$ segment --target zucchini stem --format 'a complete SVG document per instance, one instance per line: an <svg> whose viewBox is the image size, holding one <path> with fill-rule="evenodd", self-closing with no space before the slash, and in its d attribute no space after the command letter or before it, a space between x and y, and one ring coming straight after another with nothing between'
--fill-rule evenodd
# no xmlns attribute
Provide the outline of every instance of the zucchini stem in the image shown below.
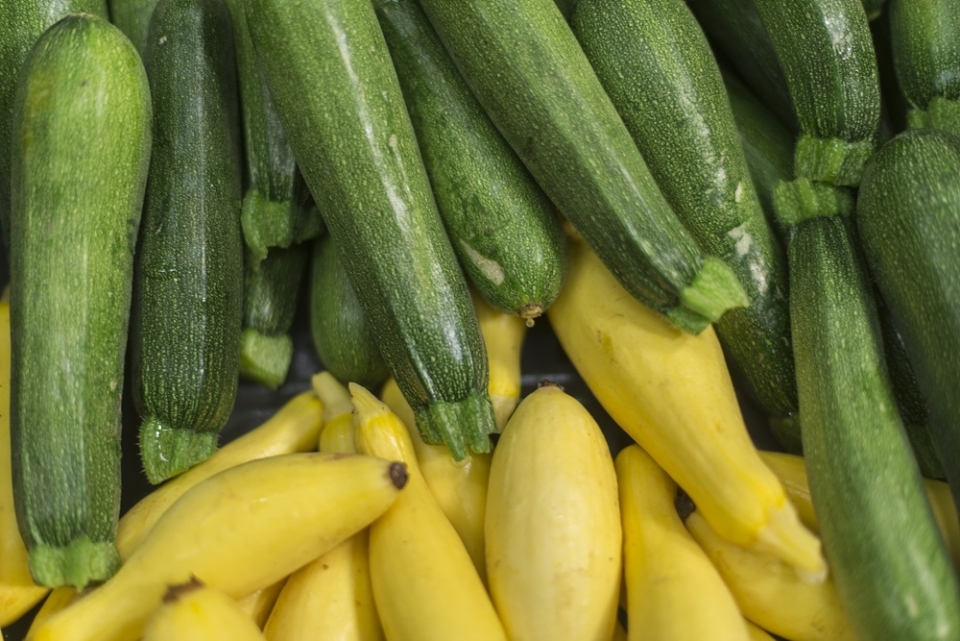
<svg viewBox="0 0 960 641"><path fill-rule="evenodd" d="M146 475L151 484L156 485L191 468L209 458L217 450L217 433L213 431L198 432L188 429L174 428L164 424L155 417L148 417L140 427L140 449Z"/></svg>

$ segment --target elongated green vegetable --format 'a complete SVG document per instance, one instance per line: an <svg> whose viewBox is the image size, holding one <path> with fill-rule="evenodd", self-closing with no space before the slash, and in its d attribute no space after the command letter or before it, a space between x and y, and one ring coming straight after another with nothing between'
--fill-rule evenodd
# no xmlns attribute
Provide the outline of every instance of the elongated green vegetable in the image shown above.
<svg viewBox="0 0 960 641"><path fill-rule="evenodd" d="M145 51L147 40L150 20L158 0L108 0L111 21L128 37L142 57Z"/></svg>
<svg viewBox="0 0 960 641"><path fill-rule="evenodd" d="M960 4L953 0L892 0L889 8L890 30L895 71L902 91L913 108L909 115L910 128L935 127L960 136Z"/></svg>
<svg viewBox="0 0 960 641"><path fill-rule="evenodd" d="M374 4L394 63L424 161L446 230L468 277L486 301L501 312L532 319L544 312L558 295L566 269L566 245L552 205L476 101L415 0L376 0Z"/></svg>
<svg viewBox="0 0 960 641"><path fill-rule="evenodd" d="M230 15L222 0L159 0L151 24L147 47L146 63L154 105L154 145L137 263L132 346L133 400L141 417L140 448L146 475L156 484L208 458L216 450L217 434L231 413L237 389L242 301L242 245L239 217L241 180L235 70Z"/></svg>
<svg viewBox="0 0 960 641"><path fill-rule="evenodd" d="M328 233L315 242L312 265L310 304L310 320L313 342L324 367L343 383L355 382L369 389L377 389L389 376L389 371L378 349L371 327L364 314L353 288L338 256L336 244Z"/></svg>
<svg viewBox="0 0 960 641"><path fill-rule="evenodd" d="M796 147L794 168L798 178L845 186L857 186L865 163L872 152L880 115L880 98L877 65L867 18L860 0L755 0L760 15L786 77L792 103L799 122L801 135Z"/></svg>
<svg viewBox="0 0 960 641"><path fill-rule="evenodd" d="M925 493L900 417L884 363L880 331L868 276L858 254L848 222L838 215L794 221L789 243L791 311L805 461L823 543L843 606L859 639L945 640L960 638L960 589Z"/></svg>
<svg viewBox="0 0 960 641"><path fill-rule="evenodd" d="M669 207L623 123L559 10L552 0L465 0L454 3L443 0L420 0L423 8L481 105L551 199L624 286L634 296L687 332L698 333L729 309L746 303L745 294L728 266L716 257L705 257Z"/></svg>
<svg viewBox="0 0 960 641"><path fill-rule="evenodd" d="M307 183L338 246L338 252L387 365L416 416L418 427L426 443L445 443L457 459L490 449L489 434L495 431L492 407L487 391L488 369L482 338L464 278L440 220L397 79L372 4L355 0L319 0L307 3L284 0L246 0L248 24L268 86ZM323 89L305 92L304 86Z"/></svg>
<svg viewBox="0 0 960 641"><path fill-rule="evenodd" d="M721 258L729 264L747 293L750 305L728 311L717 323L717 333L734 367L742 372L747 385L767 413L778 418L796 413L797 406L787 298L786 259L768 224L754 189L720 73L698 22L684 4L675 0L580 0L570 25L641 152L666 199L704 252Z"/></svg>
<svg viewBox="0 0 960 641"><path fill-rule="evenodd" d="M120 451L121 405L135 247L150 155L151 104L147 78L136 51L122 33L101 18L71 15L51 27L38 41L25 65L14 108L12 175L11 304L12 350L11 422L15 498L19 528L30 553L30 570L37 583L52 587L68 584L78 588L109 578L121 564L115 545L120 493Z"/></svg>
<svg viewBox="0 0 960 641"><path fill-rule="evenodd" d="M866 258L897 328L901 334L920 390L925 400L934 437L955 502L960 500L960 399L956 392L956 383L960 378L960 340L960 272L956 258L956 248L960 242L960 139L936 130L915 130L901 134L885 145L869 163L859 195L858 230Z"/></svg>
<svg viewBox="0 0 960 641"><path fill-rule="evenodd" d="M5 249L10 245L10 209L11 133L14 96L21 68L31 48L45 30L69 13L90 13L107 19L107 8L104 0L3 0L0 4L0 230ZM9 253L5 252L5 256L9 259Z"/></svg>

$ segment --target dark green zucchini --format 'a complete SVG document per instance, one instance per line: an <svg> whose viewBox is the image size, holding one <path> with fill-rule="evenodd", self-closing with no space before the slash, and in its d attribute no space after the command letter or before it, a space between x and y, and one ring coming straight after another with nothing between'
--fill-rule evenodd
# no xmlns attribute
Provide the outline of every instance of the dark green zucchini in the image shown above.
<svg viewBox="0 0 960 641"><path fill-rule="evenodd" d="M895 70L901 90L913 108L909 115L910 128L934 127L960 136L960 4L955 0L892 0L889 9L892 50Z"/></svg>
<svg viewBox="0 0 960 641"><path fill-rule="evenodd" d="M237 388L243 287L242 242L239 222L241 182L236 76L230 15L222 0L159 0L150 27L145 60L154 104L154 144L136 267L132 335L133 400L141 417L140 448L146 475L156 484L208 458L216 450L217 434L231 412Z"/></svg>
<svg viewBox="0 0 960 641"><path fill-rule="evenodd" d="M880 330L869 279L858 252L849 222L839 215L802 220L792 228L789 243L791 312L804 456L824 549L842 604L859 639L948 640L960 639L960 593L945 544L937 528L900 416L884 362Z"/></svg>
<svg viewBox="0 0 960 641"><path fill-rule="evenodd" d="M864 9L868 19L872 21L880 17L883 12L883 8L886 3L886 0L861 0Z"/></svg>
<svg viewBox="0 0 960 641"><path fill-rule="evenodd" d="M881 106L877 65L867 18L860 0L755 0L760 15L786 77L792 103L800 125L800 138L796 146L794 167L797 178L845 186L857 186L863 167L873 150L875 137L879 124Z"/></svg>
<svg viewBox="0 0 960 641"><path fill-rule="evenodd" d="M239 372L242 377L255 381L272 390L277 389L285 381L293 355L294 346L289 331L293 323L302 276L306 266L309 250L308 243L299 243L286 248L273 248L265 259L258 262L247 252L244 263L243 326L241 340Z"/></svg>
<svg viewBox="0 0 960 641"><path fill-rule="evenodd" d="M45 30L69 13L89 13L107 19L107 8L104 0L1 0L0 5L0 232L5 249L10 245L10 188L11 136L13 101L21 67L31 48ZM3 252L9 260L9 252Z"/></svg>
<svg viewBox="0 0 960 641"><path fill-rule="evenodd" d="M471 452L490 451L489 434L495 431L492 407L487 391L488 367L483 342L466 283L440 219L395 72L371 2L327 0L321 3L296 3L285 0L247 0L247 19L264 75L299 164L329 230L336 237L340 257L374 333L379 350L415 414L419 430L427 443L445 443L458 461Z"/></svg>
<svg viewBox="0 0 960 641"><path fill-rule="evenodd" d="M150 20L158 0L108 0L109 9L111 21L129 38L141 55L144 53L147 41Z"/></svg>
<svg viewBox="0 0 960 641"><path fill-rule="evenodd" d="M378 349L372 329L367 321L353 288L337 254L337 246L330 234L326 234L315 241L312 263L310 306L310 325L314 345L324 367L343 383L355 382L369 389L377 389L389 376L389 371Z"/></svg>
<svg viewBox="0 0 960 641"><path fill-rule="evenodd" d="M558 219L551 203L478 104L415 0L374 0L374 4L398 76L424 162L445 227L466 274L483 298L498 311L532 319L544 312L559 294L566 267L566 247Z"/></svg>
<svg viewBox="0 0 960 641"><path fill-rule="evenodd" d="M28 550L31 574L39 585L82 587L109 578L120 565L115 539L120 503L120 451L121 407L135 249L150 156L151 108L148 80L137 53L121 32L104 20L91 16L69 16L54 25L38 40L24 66L13 110L12 183L11 293L12 359L11 409L12 457L17 520Z"/></svg>
<svg viewBox="0 0 960 641"><path fill-rule="evenodd" d="M580 0L571 22L574 33L641 152L667 201L705 253L720 257L730 265L748 295L750 305L728 311L715 326L731 365L739 371L755 398L767 413L778 418L795 414L797 406L787 295L786 258L767 222L754 189L720 72L697 20L684 4L675 0Z"/></svg>
<svg viewBox="0 0 960 641"><path fill-rule="evenodd" d="M571 31L552 0L465 0L453 3L446 0L421 0L421 5L479 102L550 198L628 291L684 330L697 334L729 309L746 303L746 296L728 265L714 257L704 256L666 202L616 110Z"/></svg>
<svg viewBox="0 0 960 641"><path fill-rule="evenodd" d="M955 390L960 377L960 280L957 248L960 244L960 139L936 130L912 130L898 136L881 148L868 165L859 195L858 228L862 246L873 275L903 340L921 393L926 401L931 426L946 476L956 501L960 502L960 397Z"/></svg>
<svg viewBox="0 0 960 641"><path fill-rule="evenodd" d="M773 46L761 20L754 0L688 0L687 4L696 17L714 47L729 63L739 76L762 101L765 106L791 131L795 131L798 126L793 110L784 73L777 59Z"/></svg>
<svg viewBox="0 0 960 641"><path fill-rule="evenodd" d="M928 412L910 363L906 346L882 297L876 292L875 297L882 336L885 360L897 400L903 422L921 473L927 478L944 479L945 474L931 431Z"/></svg>

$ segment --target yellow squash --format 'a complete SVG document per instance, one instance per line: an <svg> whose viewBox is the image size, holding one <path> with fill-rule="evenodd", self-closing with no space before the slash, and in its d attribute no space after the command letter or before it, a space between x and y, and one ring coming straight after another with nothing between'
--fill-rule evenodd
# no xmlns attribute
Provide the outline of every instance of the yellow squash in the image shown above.
<svg viewBox="0 0 960 641"><path fill-rule="evenodd" d="M772 637L768 633L758 626L748 620L745 620L749 636L750 641L774 641Z"/></svg>
<svg viewBox="0 0 960 641"><path fill-rule="evenodd" d="M277 600L264 631L267 641L299 641L305 637L341 641L383 641L383 634L375 607L369 570L368 553L368 532L365 530L348 539L291 575ZM320 435L320 452L350 454L356 452L351 413L342 413L330 419Z"/></svg>
<svg viewBox="0 0 960 641"><path fill-rule="evenodd" d="M631 297L585 244L572 241L570 267L563 291L546 314L567 355L607 412L691 496L706 519L724 537L739 544L767 551L806 572L812 579L824 577L826 569L819 540L801 524L778 479L762 462L747 432L720 346L712 327L695 336L676 329L659 315Z"/></svg>
<svg viewBox="0 0 960 641"><path fill-rule="evenodd" d="M34 617L26 637L30 639L42 623L71 604L79 597L79 593L73 588L69 586L64 586L51 591ZM93 588L87 588L88 591Z"/></svg>
<svg viewBox="0 0 960 641"><path fill-rule="evenodd" d="M420 472L408 430L399 417L362 387L351 383L350 390L354 399L357 448L364 453L403 461L408 464L409 482L398 501L370 527L370 570L376 604L387 640L399 641L506 641L506 635L480 578L460 538L437 504Z"/></svg>
<svg viewBox="0 0 960 641"><path fill-rule="evenodd" d="M322 425L321 418L324 409L323 405L312 392L304 392L291 399L272 417L259 427L226 445L205 461L158 487L140 501L121 518L118 526L117 545L121 558L126 560L139 545L160 517L178 498L195 485L219 472L252 460L315 449L318 435Z"/></svg>
<svg viewBox="0 0 960 641"><path fill-rule="evenodd" d="M856 637L843 610L832 577L820 583L804 582L795 569L772 556L738 546L721 538L698 512L693 512L686 520L687 529L712 561L729 588L745 617L763 628L792 641L855 641Z"/></svg>
<svg viewBox="0 0 960 641"><path fill-rule="evenodd" d="M239 610L251 620L259 630L263 628L271 612L286 581L285 578L235 601Z"/></svg>
<svg viewBox="0 0 960 641"><path fill-rule="evenodd" d="M614 641L627 641L628 639L627 631L619 621L617 621L612 639Z"/></svg>
<svg viewBox="0 0 960 641"><path fill-rule="evenodd" d="M614 630L621 579L622 540L616 473L605 437L595 421L581 404L555 385L545 384L522 401L504 429L492 460L485 527L489 589L511 641L532 641L540 639L574 639L580 641L609 641Z"/></svg>
<svg viewBox="0 0 960 641"><path fill-rule="evenodd" d="M264 641L264 637L254 622L237 605L235 601L221 592L195 581L170 588L164 597L162 603L150 616L144 628L143 641Z"/></svg>
<svg viewBox="0 0 960 641"><path fill-rule="evenodd" d="M624 535L624 559L628 601L627 616L630 623L630 641L700 641L708 638L714 641L749 641L743 617L732 595L710 560L686 530L675 508L676 485L646 452L635 444L621 451L616 460Z"/></svg>
<svg viewBox="0 0 960 641"><path fill-rule="evenodd" d="M791 501L795 506L801 519L812 530L818 533L819 529L808 484L804 460L802 457L785 453L764 451L760 453L766 463L782 482ZM960 571L960 519L948 484L942 481L924 478L923 481L934 516L946 543L955 567Z"/></svg>
<svg viewBox="0 0 960 641"><path fill-rule="evenodd" d="M343 414L351 414L353 409L350 395L347 389L328 371L323 371L314 375L311 380L313 390L324 406L323 417L324 424Z"/></svg>
<svg viewBox="0 0 960 641"><path fill-rule="evenodd" d="M415 426L413 412L401 393L394 379L389 378L381 393L382 400L406 425L415 450L419 468L431 492L445 515L458 533L472 560L482 580L486 583L486 572L484 526L491 455L473 453L462 461L456 462L445 445L429 445L423 442Z"/></svg>
<svg viewBox="0 0 960 641"><path fill-rule="evenodd" d="M148 615L158 605L168 585L183 583L194 577L236 599L276 582L366 527L394 502L408 479L404 464L371 457L301 453L255 460L227 470L204 481L185 493L162 517L112 579L41 624L30 638L36 641L136 641Z"/></svg>
<svg viewBox="0 0 960 641"><path fill-rule="evenodd" d="M11 351L9 313L9 303L3 300L0 304L0 627L6 626L17 620L41 600L49 592L48 588L37 586L33 581L29 571L27 551L23 543L16 520L12 483L10 428L10 357Z"/></svg>
<svg viewBox="0 0 960 641"><path fill-rule="evenodd" d="M499 312L486 303L476 292L472 291L474 307L478 318L487 353L489 368L489 379L488 390L493 406L497 431L502 432L504 426L519 402L521 390L521 354L528 321L532 327L533 320L526 321L518 316Z"/></svg>

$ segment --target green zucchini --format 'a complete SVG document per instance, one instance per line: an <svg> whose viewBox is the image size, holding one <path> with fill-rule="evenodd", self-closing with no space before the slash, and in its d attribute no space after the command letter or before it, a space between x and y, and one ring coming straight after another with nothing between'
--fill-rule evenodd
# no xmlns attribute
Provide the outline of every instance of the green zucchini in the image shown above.
<svg viewBox="0 0 960 641"><path fill-rule="evenodd" d="M937 528L900 416L884 363L880 331L868 275L858 253L849 221L840 216L805 219L792 227L789 244L791 311L804 455L824 548L842 605L859 639L943 640L960 638L960 593L945 544Z"/></svg>
<svg viewBox="0 0 960 641"><path fill-rule="evenodd" d="M150 20L158 0L108 0L109 9L111 21L131 40L140 55L144 54L147 41Z"/></svg>
<svg viewBox="0 0 960 641"><path fill-rule="evenodd" d="M140 429L140 452L149 482L158 483L208 458L216 450L217 434L231 412L237 388L243 286L242 243L239 220L241 188L239 136L233 43L229 11L221 0L160 0L151 21L145 60L154 104L154 144L136 267L132 335L133 400L143 422Z"/></svg>
<svg viewBox="0 0 960 641"><path fill-rule="evenodd" d="M929 417L925 402L919 389L902 336L895 326L889 310L879 293L875 291L875 297L882 336L885 359L904 425L922 475L928 478L944 479L945 475L929 423Z"/></svg>
<svg viewBox="0 0 960 641"><path fill-rule="evenodd" d="M465 0L453 3L446 0L421 0L421 5L478 100L546 193L628 291L687 332L698 333L729 309L746 303L746 296L729 266L716 257L705 257L666 202L618 114L553 0Z"/></svg>
<svg viewBox="0 0 960 641"><path fill-rule="evenodd" d="M424 162L445 227L466 274L483 298L498 311L531 319L543 314L559 293L566 268L566 247L558 219L550 202L474 98L415 0L375 0L374 5L398 76Z"/></svg>
<svg viewBox="0 0 960 641"><path fill-rule="evenodd" d="M339 0L305 3L281 0L246 0L248 24L269 89L304 176L331 233L337 239L340 256L387 365L416 416L417 425L426 443L445 443L457 460L490 449L489 434L495 431L493 409L487 392L488 366L482 338L466 284L436 207L394 69L371 2ZM320 91L304 91L304 87L319 87Z"/></svg>
<svg viewBox="0 0 960 641"><path fill-rule="evenodd" d="M241 337L239 372L242 377L255 381L274 391L285 381L293 355L294 347L289 331L293 323L302 276L306 266L309 250L308 243L299 243L286 248L274 248L264 260L258 262L246 251L244 267L243 326Z"/></svg>
<svg viewBox="0 0 960 641"><path fill-rule="evenodd" d="M754 189L722 78L704 35L689 8L675 0L580 0L571 23L574 33L626 125L668 202L705 253L720 257L730 265L748 295L750 305L728 311L717 323L716 330L730 362L743 376L748 388L768 415L783 417L796 413L797 405L787 297L786 258L767 221Z"/></svg>
<svg viewBox="0 0 960 641"><path fill-rule="evenodd" d="M31 48L45 30L62 18L71 13L89 13L107 19L107 8L104 0L3 0L0 4L0 232L5 249L9 249L10 237L10 211L11 131L14 96L21 68ZM5 256L9 257L9 252L4 252Z"/></svg>
<svg viewBox="0 0 960 641"><path fill-rule="evenodd" d="M755 0L762 20L785 74L792 103L800 125L800 138L796 146L794 167L797 178L845 186L857 186L863 167L872 152L880 117L880 97L877 64L866 14L860 0Z"/></svg>
<svg viewBox="0 0 960 641"><path fill-rule="evenodd" d="M861 0L864 9L868 19L872 21L880 17L883 11L883 8L886 3L886 0Z"/></svg>
<svg viewBox="0 0 960 641"><path fill-rule="evenodd" d="M913 109L909 115L910 128L938 128L960 136L960 4L954 0L893 0L889 8L890 32L895 72L901 89Z"/></svg>
<svg viewBox="0 0 960 641"><path fill-rule="evenodd" d="M389 376L389 371L378 349L372 329L367 321L350 281L337 254L337 246L330 234L326 234L315 241L312 265L310 304L310 325L314 344L323 366L342 382L356 382L369 389L377 389Z"/></svg>
<svg viewBox="0 0 960 641"><path fill-rule="evenodd" d="M687 4L696 17L711 43L769 110L792 132L798 127L791 103L784 73L777 59L773 46L761 20L754 0L688 0Z"/></svg>
<svg viewBox="0 0 960 641"><path fill-rule="evenodd" d="M960 502L960 398L955 391L960 376L960 302L960 266L957 261L956 247L960 244L960 139L936 130L911 130L897 136L878 151L866 169L858 200L858 231L866 258L895 324L901 334L921 393L926 401L930 423L947 479L951 486L955 501Z"/></svg>
<svg viewBox="0 0 960 641"><path fill-rule="evenodd" d="M122 33L104 20L91 16L69 16L56 23L39 39L25 63L13 109L12 184L11 292L12 360L11 409L12 455L17 521L28 549L31 573L37 584L54 587L68 584L78 588L109 578L121 564L115 543L120 494L120 451L121 407L135 249L150 156L151 136L151 107L148 81L138 54Z"/></svg>

